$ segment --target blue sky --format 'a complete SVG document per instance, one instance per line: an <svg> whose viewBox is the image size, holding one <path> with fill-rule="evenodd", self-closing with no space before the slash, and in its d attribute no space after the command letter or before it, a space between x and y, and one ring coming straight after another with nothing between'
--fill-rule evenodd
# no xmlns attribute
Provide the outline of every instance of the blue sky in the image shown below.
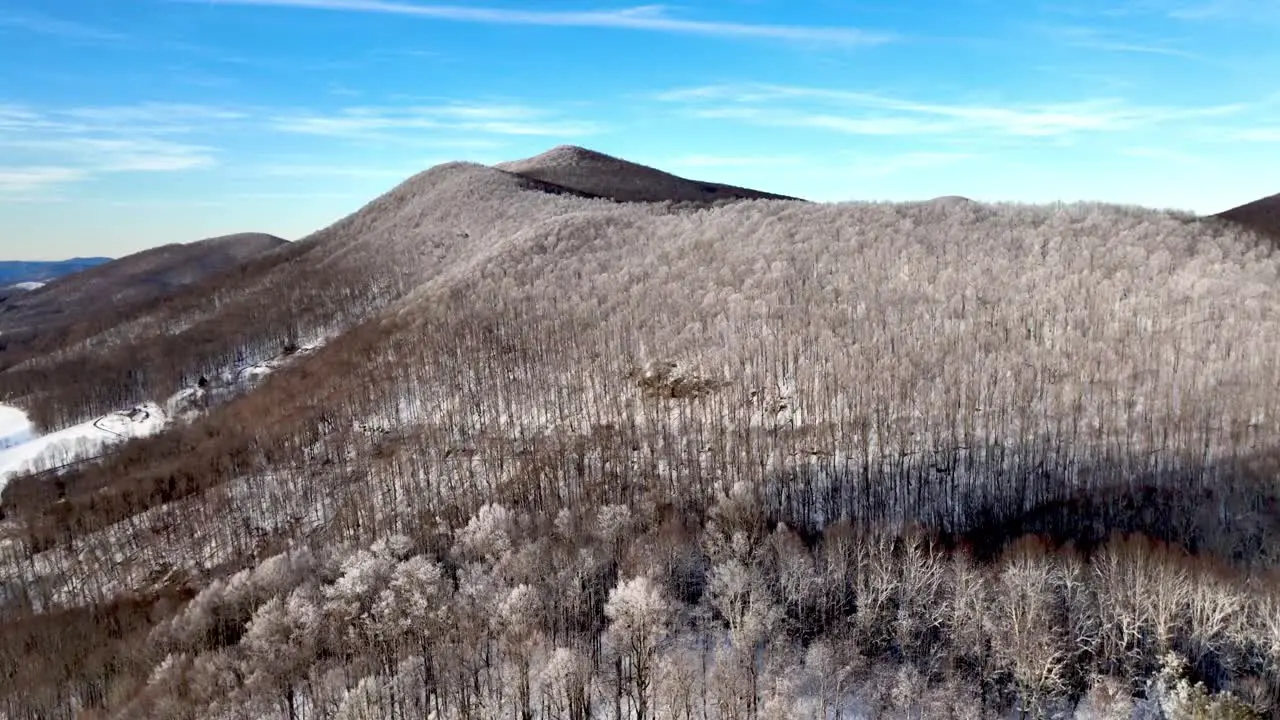
<svg viewBox="0 0 1280 720"><path fill-rule="evenodd" d="M723 0L647 6L602 0L485 1L448 4L393 0L5 0L0 12L0 259L36 259L125 254L150 246L251 229L297 238L328 224L419 170L451 159L491 163L528 156L561 144L578 144L686 175L824 200L921 199L946 194L1010 201L1100 200L1215 212L1280 190L1280 4L1274 0L920 0L810 0Z"/></svg>

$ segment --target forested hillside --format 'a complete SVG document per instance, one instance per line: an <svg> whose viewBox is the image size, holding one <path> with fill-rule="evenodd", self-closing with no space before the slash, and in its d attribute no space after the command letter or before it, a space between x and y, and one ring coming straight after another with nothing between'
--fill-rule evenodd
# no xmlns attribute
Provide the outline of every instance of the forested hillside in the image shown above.
<svg viewBox="0 0 1280 720"><path fill-rule="evenodd" d="M226 282L225 273L234 271L247 262L281 248L287 242L281 238L261 233L242 233L181 244L164 245L101 264L53 280L31 291L0 297L0 368L8 369L76 345L120 325L132 315L151 312L184 289L204 283L219 284ZM64 385L60 378L41 387ZM99 352L97 347L89 347L89 352Z"/></svg>
<svg viewBox="0 0 1280 720"><path fill-rule="evenodd" d="M1280 260L1262 236L1228 223L1130 207L986 205L957 198L905 205L781 200L615 202L602 186L642 187L648 172L586 184L455 162L420 174L325 230L102 330L0 371L0 395L49 430L130 404L162 399L229 368L309 343L320 347L160 434L59 474L13 479L0 504L0 718L589 718L1082 717L1268 717L1280 712L1280 355Z"/></svg>
<svg viewBox="0 0 1280 720"><path fill-rule="evenodd" d="M1216 216L1238 226L1242 226L1274 239L1280 239L1280 193L1221 213Z"/></svg>

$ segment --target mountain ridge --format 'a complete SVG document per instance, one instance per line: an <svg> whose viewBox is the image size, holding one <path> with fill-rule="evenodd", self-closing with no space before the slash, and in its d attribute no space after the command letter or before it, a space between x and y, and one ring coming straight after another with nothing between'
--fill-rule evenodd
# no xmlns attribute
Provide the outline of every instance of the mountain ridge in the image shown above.
<svg viewBox="0 0 1280 720"><path fill-rule="evenodd" d="M535 156L519 160L498 163L495 168L600 197L606 197L619 202L668 202L709 203L757 199L766 200L801 200L789 196L718 183L689 179L651 167L578 146L562 145Z"/></svg>
<svg viewBox="0 0 1280 720"><path fill-rule="evenodd" d="M0 287L15 285L24 282L47 282L59 277L79 272L101 264L111 262L114 258L102 257L75 257L64 260L52 261L0 261Z"/></svg>
<svg viewBox="0 0 1280 720"><path fill-rule="evenodd" d="M1271 237L1280 240L1280 194L1275 194L1216 214L1214 217L1242 226Z"/></svg>
<svg viewBox="0 0 1280 720"><path fill-rule="evenodd" d="M3 335L0 350L12 356L20 347L41 342L39 338L57 334L71 327L110 324L126 316L135 309L169 296L185 287L229 270L252 258L286 246L287 240L264 233L238 233L183 243L176 243L152 248L54 279L39 288L0 298L0 331Z"/></svg>

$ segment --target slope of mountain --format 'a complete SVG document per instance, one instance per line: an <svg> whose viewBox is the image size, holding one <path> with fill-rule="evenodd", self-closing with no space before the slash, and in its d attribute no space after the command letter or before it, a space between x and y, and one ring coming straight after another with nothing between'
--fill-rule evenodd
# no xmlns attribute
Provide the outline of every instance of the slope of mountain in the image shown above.
<svg viewBox="0 0 1280 720"><path fill-rule="evenodd" d="M572 189L594 196L605 197L621 202L657 202L664 201L698 203L752 199L797 199L771 193L715 183L685 179L653 168L575 146L561 146L531 158L498 164L498 169Z"/></svg>
<svg viewBox="0 0 1280 720"><path fill-rule="evenodd" d="M1168 650L1192 652L1216 677L1197 692L1256 687L1261 698L1280 689L1274 606L1280 595L1280 493L1274 484L1280 416L1273 337L1280 332L1280 271L1251 233L1225 223L1190 223L1171 213L1094 204L1036 207L942 199L921 203L692 202L645 187L626 203L613 190L635 186L633 166L602 176L600 156L576 152L540 177L460 162L428 169L320 232L0 372L0 397L28 412L44 438L118 409L193 394L239 367L272 370L254 390L188 410L189 419L54 476L13 476L0 500L0 663L0 695L12 717L64 716L63 707L114 717L686 717L819 716L824 708L884 707L904 716L1007 716L1031 706L1066 715L1083 695L1142 686L1152 698L1180 676Z"/></svg>
<svg viewBox="0 0 1280 720"><path fill-rule="evenodd" d="M287 241L267 234L246 233L209 239L186 244L174 244L151 249L56 279L32 290L5 294L0 300L0 366L9 366L20 354L19 349L46 347L41 344L76 326L91 327L116 324L136 310L171 296L175 291L234 269L247 261L284 245Z"/></svg>
<svg viewBox="0 0 1280 720"><path fill-rule="evenodd" d="M1225 211L1214 216L1272 237L1280 238L1280 193Z"/></svg>
<svg viewBox="0 0 1280 720"><path fill-rule="evenodd" d="M8 302L10 298L18 297L35 290L39 289L45 285L45 283L39 282L25 282L5 287L0 287L0 309Z"/></svg>
<svg viewBox="0 0 1280 720"><path fill-rule="evenodd" d="M111 261L111 258L99 257L75 258L63 261L0 261L0 286L10 286L26 282L47 282L62 276L76 273Z"/></svg>

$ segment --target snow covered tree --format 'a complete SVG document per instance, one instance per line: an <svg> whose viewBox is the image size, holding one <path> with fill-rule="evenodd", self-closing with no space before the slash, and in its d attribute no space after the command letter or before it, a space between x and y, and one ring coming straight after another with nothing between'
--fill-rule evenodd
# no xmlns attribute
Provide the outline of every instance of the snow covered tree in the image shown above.
<svg viewBox="0 0 1280 720"><path fill-rule="evenodd" d="M491 565L510 552L513 546L512 536L513 514L501 504L491 503L481 507L464 528L457 533L457 545L466 557L483 560Z"/></svg>
<svg viewBox="0 0 1280 720"><path fill-rule="evenodd" d="M727 622L732 649L724 660L737 665L747 678L749 707L754 716L759 701L761 665L767 660L767 647L779 629L783 618L783 611L756 568L745 565L735 559L729 559L713 567L708 586L708 597L712 607Z"/></svg>
<svg viewBox="0 0 1280 720"><path fill-rule="evenodd" d="M1001 563L995 602L990 609L989 626L996 629L992 634L993 648L997 661L1012 674L1019 693L1019 702L1024 714L1029 710L1041 713L1047 700L1066 690L1069 654L1056 598L1057 580L1052 558L1045 553L1043 546L1033 542L1027 542L1010 550Z"/></svg>
<svg viewBox="0 0 1280 720"><path fill-rule="evenodd" d="M610 592L604 611L609 621L607 635L619 653L626 682L626 690L634 705L636 720L646 720L650 717L653 664L657 651L668 636L676 609L660 587L647 577L640 576L622 581Z"/></svg>
<svg viewBox="0 0 1280 720"><path fill-rule="evenodd" d="M500 649L511 664L515 677L515 701L520 720L533 720L534 714L531 668L535 649L540 636L539 623L542 610L542 603L537 590L526 584L521 584L511 590L499 605L496 620L501 641Z"/></svg>
<svg viewBox="0 0 1280 720"><path fill-rule="evenodd" d="M259 608L249 623L241 643L246 653L246 672L250 686L276 692L287 711L289 720L298 720L298 705L295 690L297 680L305 676L316 655L316 648L323 622L318 599L310 589L305 586L294 591L285 599L273 598Z"/></svg>
<svg viewBox="0 0 1280 720"><path fill-rule="evenodd" d="M592 713L591 697L593 676L591 660L581 652L567 647L556 647L538 672L538 682L544 694L546 705L552 717L567 720L590 720Z"/></svg>
<svg viewBox="0 0 1280 720"><path fill-rule="evenodd" d="M395 565L388 582L371 609L372 618L381 643L388 647L403 644L420 653L423 665L421 672L422 684L420 689L422 706L428 707L436 690L437 674L436 657L446 645L451 634L451 607L453 587L440 565L423 556L415 556Z"/></svg>

